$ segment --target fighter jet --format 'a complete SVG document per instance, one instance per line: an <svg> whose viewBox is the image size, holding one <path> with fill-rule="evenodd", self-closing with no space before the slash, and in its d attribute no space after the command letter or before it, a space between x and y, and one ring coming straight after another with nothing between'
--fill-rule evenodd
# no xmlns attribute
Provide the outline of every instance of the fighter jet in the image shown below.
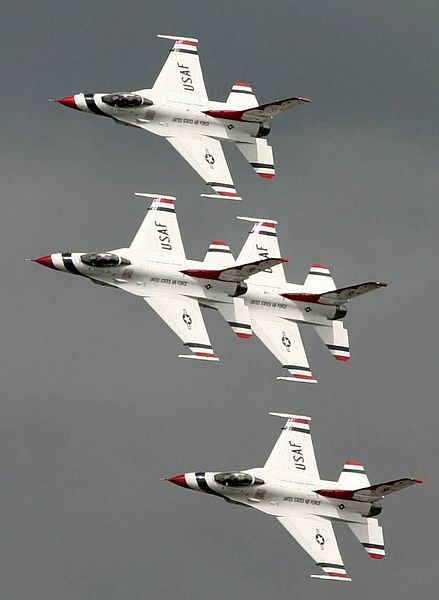
<svg viewBox="0 0 439 600"><path fill-rule="evenodd" d="M288 376L277 379L307 383L316 383L308 362L302 342L298 324L311 324L336 360L347 361L350 356L348 334L341 320L347 313L346 305L351 299L386 285L379 282L370 282L337 289L327 267L321 263L312 265L303 285L287 283L283 266L287 259L281 257L276 231L276 220L242 217L254 223L252 229L236 261L227 244L221 240L212 240L203 262L187 260L177 221L174 197L140 193L136 195L154 198L142 223L129 247L102 252L54 253L33 259L37 263L56 270L82 276L96 283L120 289L142 298L170 327L192 353L180 357L217 362L203 319L200 307L217 309L238 337L249 338L254 332L288 372Z"/></svg>
<svg viewBox="0 0 439 600"><path fill-rule="evenodd" d="M272 148L264 138L270 133L270 123L272 118L293 106L309 102L307 98L293 97L260 105L248 83L238 81L233 84L226 102L213 102L208 99L197 50L198 40L193 38L161 35L157 37L174 40L174 44L167 59L152 88L128 92L80 93L55 100L61 104L74 109L110 118L120 124L137 127L163 137L177 150L215 193L201 195L207 197L242 200L236 190L220 142L234 142L258 175L268 180L275 176Z"/></svg>
<svg viewBox="0 0 439 600"><path fill-rule="evenodd" d="M321 480L316 461L310 431L310 417L278 413L269 414L287 418L286 424L264 466L240 471L212 472L189 472L169 477L167 481L183 487L217 496L231 503L255 508L276 518L296 540L322 570L324 574L310 575L314 578L345 582L351 581L341 557L332 525L333 521L346 523L372 559L382 559L385 555L383 531L376 517L382 510L382 501L387 495L423 481L418 478L403 478L382 483L371 485L362 463L347 459L337 481Z"/></svg>

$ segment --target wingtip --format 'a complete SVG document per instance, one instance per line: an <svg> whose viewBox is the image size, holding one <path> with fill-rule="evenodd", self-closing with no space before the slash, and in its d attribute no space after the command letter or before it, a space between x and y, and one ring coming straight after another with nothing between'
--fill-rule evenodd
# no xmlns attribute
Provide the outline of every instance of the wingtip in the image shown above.
<svg viewBox="0 0 439 600"><path fill-rule="evenodd" d="M204 361L217 362L221 359L213 355L209 356L191 355L178 355L178 358L185 359L197 360Z"/></svg>
<svg viewBox="0 0 439 600"><path fill-rule="evenodd" d="M158 199L171 200L175 202L176 198L176 197L173 196L156 193L135 192L134 191L134 195L138 197L143 197L153 199Z"/></svg>
<svg viewBox="0 0 439 600"><path fill-rule="evenodd" d="M193 38L185 36L179 36L164 34L156 34L158 38L165 39L167 39L177 41L185 41L192 42L198 44L199 42L198 38Z"/></svg>
<svg viewBox="0 0 439 600"><path fill-rule="evenodd" d="M352 581L351 577L347 576L337 575L310 575L310 577L316 579L329 580L346 582L350 582Z"/></svg>
<svg viewBox="0 0 439 600"><path fill-rule="evenodd" d="M310 384L315 384L318 382L317 379L311 378L306 378L295 376L289 376L291 377L283 376L278 376L277 379L278 380L293 382L303 383Z"/></svg>
<svg viewBox="0 0 439 600"><path fill-rule="evenodd" d="M239 221L240 220L257 223L263 222L266 223L270 223L276 225L278 224L278 221L276 220L265 218L259 218L242 216L238 216L236 217Z"/></svg>
<svg viewBox="0 0 439 600"><path fill-rule="evenodd" d="M217 199L224 200L241 201L243 197L239 196L222 195L218 194L208 194L202 193L201 192L200 197L204 198Z"/></svg>
<svg viewBox="0 0 439 600"><path fill-rule="evenodd" d="M287 413L279 412L269 412L268 414L271 416L281 417L283 418L302 419L306 420L311 423L311 417L303 415L299 415Z"/></svg>

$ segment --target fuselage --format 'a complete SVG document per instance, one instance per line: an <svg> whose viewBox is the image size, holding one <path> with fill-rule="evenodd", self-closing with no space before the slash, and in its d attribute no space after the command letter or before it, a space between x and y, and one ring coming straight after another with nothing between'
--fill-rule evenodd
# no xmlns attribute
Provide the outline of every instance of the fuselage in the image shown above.
<svg viewBox="0 0 439 600"><path fill-rule="evenodd" d="M203 269L203 262L187 260L183 263L168 262L163 258L156 261L143 257L139 251L128 248L123 248L103 253L56 253L48 256L46 265L58 270L86 277L97 283L114 287L140 297L160 296L164 297L179 294L198 300L203 307L217 308L220 303L232 303L235 297L241 297L252 314L262 319L266 315L272 317L277 316L297 322L324 325L340 316L340 307L287 300L280 294L299 292L303 291L303 285L289 284L282 288L252 283L252 277L244 283L236 283L216 280L196 278L181 272L187 269ZM105 257L97 267L98 259L94 260L89 257ZM167 245L166 236L163 236L162 245Z"/></svg>
<svg viewBox="0 0 439 600"><path fill-rule="evenodd" d="M285 472L262 468L251 468L243 471L231 472L190 472L170 477L168 481L189 489L219 496L232 503L252 507L265 513L275 516L294 516L298 518L311 514L335 520L360 523L364 523L368 517L378 514L381 510L380 502L375 503L333 499L318 494L316 490L327 489L335 489L340 485L336 482L321 480L311 481L307 483L295 481L291 471Z"/></svg>
<svg viewBox="0 0 439 600"><path fill-rule="evenodd" d="M210 110L226 110L226 103L219 102L205 101L201 104L188 103L186 99L177 95L170 97L149 89L143 89L125 93L80 93L58 100L65 105L88 113L113 118L118 124L137 127L161 136L193 137L195 135L203 135L223 141L244 142L251 142L253 138L266 136L269 132L269 126L258 123L216 118L205 113Z"/></svg>

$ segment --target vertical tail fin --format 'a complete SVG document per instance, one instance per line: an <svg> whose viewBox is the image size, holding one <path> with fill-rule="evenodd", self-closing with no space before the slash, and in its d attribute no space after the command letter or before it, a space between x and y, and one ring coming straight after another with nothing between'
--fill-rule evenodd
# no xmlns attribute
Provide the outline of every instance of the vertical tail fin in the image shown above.
<svg viewBox="0 0 439 600"><path fill-rule="evenodd" d="M335 359L338 361L347 362L350 358L350 353L348 332L341 321L333 321L328 325L313 325L314 329Z"/></svg>
<svg viewBox="0 0 439 600"><path fill-rule="evenodd" d="M226 102L228 109L238 109L240 110L252 107L257 107L259 103L258 102L253 92L251 85L247 83L238 81L233 84L230 92Z"/></svg>
<svg viewBox="0 0 439 600"><path fill-rule="evenodd" d="M351 490L355 490L370 486L370 482L367 476L363 465L359 462L351 460L347 460L344 465L338 480L338 483L342 489Z"/></svg>
<svg viewBox="0 0 439 600"><path fill-rule="evenodd" d="M372 559L383 559L385 556L385 550L383 534L383 529L379 524L377 519L373 518L367 518L365 523L347 523L351 530L360 542L368 554Z"/></svg>

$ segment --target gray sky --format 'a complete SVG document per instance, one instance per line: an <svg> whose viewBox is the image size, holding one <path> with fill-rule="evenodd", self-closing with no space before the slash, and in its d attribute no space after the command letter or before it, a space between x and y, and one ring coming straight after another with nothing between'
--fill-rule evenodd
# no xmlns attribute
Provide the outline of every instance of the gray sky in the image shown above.
<svg viewBox="0 0 439 600"><path fill-rule="evenodd" d="M8 600L118 600L163 599L286 598L305 593L308 599L370 597L425 598L436 590L439 488L437 474L438 405L437 396L438 277L437 246L439 211L437 202L439 9L437 1L274 1L192 1L22 2L3 1L0 9L2 138L0 167L2 198L0 229L2 295L0 461L1 489L0 596ZM188 257L200 259L211 239L226 239L237 253L249 230L235 215L277 217L283 256L289 256L288 279L301 283L311 262L328 262L338 285L373 279L388 281L390 287L352 303L348 318L353 358L347 365L336 364L311 330L303 332L317 387L275 382L281 368L257 339L238 341L216 313L206 315L210 336L221 362L215 365L178 361L179 341L140 300L22 261L53 251L103 250L128 244L142 219L147 205L132 192L153 191L176 195L179 220ZM373 482L410 475L425 477L425 484L387 499L382 515L388 558L372 562L347 529L339 527L340 548L354 583L332 588L307 576L315 570L311 560L272 518L161 482L159 478L184 471L241 468L263 465L282 423L266 415L270 409L311 415L321 476L336 479L344 459L362 459ZM261 102L293 95L311 96L312 104L291 111L274 122L272 136L278 176L271 183L256 178L235 148L226 148L237 187L246 198L240 205L199 199L204 183L162 139L49 103L47 99L82 91L129 90L152 85L170 46L155 37L156 32L197 37L209 97L224 100L234 80L250 81Z"/></svg>

